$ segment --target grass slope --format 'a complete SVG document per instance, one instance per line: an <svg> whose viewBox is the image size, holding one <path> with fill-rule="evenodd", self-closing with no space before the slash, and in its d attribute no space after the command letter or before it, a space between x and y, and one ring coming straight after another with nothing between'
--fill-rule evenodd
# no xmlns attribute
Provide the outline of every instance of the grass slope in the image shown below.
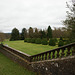
<svg viewBox="0 0 75 75"><path fill-rule="evenodd" d="M33 55L46 51L57 48L57 46L51 46L47 45L37 44L27 43L23 41L5 41L4 44L9 44L7 45L15 49L19 50L28 54Z"/></svg>
<svg viewBox="0 0 75 75"><path fill-rule="evenodd" d="M34 73L27 70L21 66L20 66L17 64L13 62L6 57L2 54L0 52L0 75L36 75Z"/></svg>

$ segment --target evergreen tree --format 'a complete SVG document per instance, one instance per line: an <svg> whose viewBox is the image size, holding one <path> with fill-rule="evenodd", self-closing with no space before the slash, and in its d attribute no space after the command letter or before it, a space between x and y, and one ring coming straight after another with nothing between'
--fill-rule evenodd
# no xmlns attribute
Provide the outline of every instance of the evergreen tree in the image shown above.
<svg viewBox="0 0 75 75"><path fill-rule="evenodd" d="M42 32L42 37L45 38L46 38L46 33L44 29Z"/></svg>
<svg viewBox="0 0 75 75"><path fill-rule="evenodd" d="M48 26L47 33L47 38L49 38L47 39L52 38L52 30L50 26Z"/></svg>
<svg viewBox="0 0 75 75"><path fill-rule="evenodd" d="M43 39L41 38L43 38L42 35L42 30L40 30L39 33L39 38Z"/></svg>
<svg viewBox="0 0 75 75"><path fill-rule="evenodd" d="M39 38L39 33L37 28L35 28L34 31L35 31L34 34L34 38Z"/></svg>
<svg viewBox="0 0 75 75"><path fill-rule="evenodd" d="M46 32L43 30L44 31L40 30L39 33L39 38L44 39L42 38L46 38Z"/></svg>
<svg viewBox="0 0 75 75"><path fill-rule="evenodd" d="M29 29L29 38L33 38L33 28L31 26Z"/></svg>
<svg viewBox="0 0 75 75"><path fill-rule="evenodd" d="M19 40L19 30L15 28L12 30L10 41Z"/></svg>
<svg viewBox="0 0 75 75"><path fill-rule="evenodd" d="M21 40L24 40L27 36L27 32L26 28L23 28L22 31L21 36Z"/></svg>

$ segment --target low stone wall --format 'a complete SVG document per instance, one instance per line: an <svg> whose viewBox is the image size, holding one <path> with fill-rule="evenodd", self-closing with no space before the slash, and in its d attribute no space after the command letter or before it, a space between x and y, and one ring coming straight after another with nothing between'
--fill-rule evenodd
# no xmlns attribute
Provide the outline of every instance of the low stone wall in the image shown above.
<svg viewBox="0 0 75 75"><path fill-rule="evenodd" d="M34 72L37 72L41 74L42 75L75 75L75 56L71 56L63 58L59 59L61 58L50 60L37 62L33 62L31 65L33 68Z"/></svg>
<svg viewBox="0 0 75 75"><path fill-rule="evenodd" d="M31 70L30 62L29 62L23 58L18 55L17 55L10 51L9 50L0 48L0 52L2 53L13 61L28 69Z"/></svg>
<svg viewBox="0 0 75 75"><path fill-rule="evenodd" d="M34 71L32 72L37 72L38 74L39 75L75 75L75 54L74 56L70 56L62 58L60 58L49 60L41 61L33 62L29 62L29 61L24 59L24 56L23 59L20 55L19 57L19 54L16 54L7 49L2 49L0 46L0 52L7 56L8 57L15 62L16 62L22 66L28 69L29 70Z"/></svg>

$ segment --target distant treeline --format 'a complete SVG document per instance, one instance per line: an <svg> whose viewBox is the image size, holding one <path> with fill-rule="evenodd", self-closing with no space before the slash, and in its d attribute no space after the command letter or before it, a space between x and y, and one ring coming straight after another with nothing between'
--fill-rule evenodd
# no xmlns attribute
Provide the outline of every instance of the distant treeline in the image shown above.
<svg viewBox="0 0 75 75"><path fill-rule="evenodd" d="M41 38L41 39L45 38L49 39L50 38L57 38L64 37L68 37L68 31L67 31L63 28L54 28L52 31L52 29L49 25L47 29L42 29L44 30L41 29L29 27L29 29L23 28L20 34L19 30L16 28L15 27L12 31L10 40L12 41L17 40L24 40L26 38Z"/></svg>

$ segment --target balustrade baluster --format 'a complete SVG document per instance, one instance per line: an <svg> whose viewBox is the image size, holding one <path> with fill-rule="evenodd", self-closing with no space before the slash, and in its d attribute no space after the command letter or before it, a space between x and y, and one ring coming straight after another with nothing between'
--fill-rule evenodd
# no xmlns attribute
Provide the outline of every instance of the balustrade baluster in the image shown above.
<svg viewBox="0 0 75 75"><path fill-rule="evenodd" d="M34 61L36 61L36 55L34 58Z"/></svg>
<svg viewBox="0 0 75 75"><path fill-rule="evenodd" d="M49 59L51 59L51 52L49 52L48 60Z"/></svg>
<svg viewBox="0 0 75 75"><path fill-rule="evenodd" d="M34 61L34 57L33 56L31 61Z"/></svg>
<svg viewBox="0 0 75 75"><path fill-rule="evenodd" d="M62 49L61 57L65 57L64 56L65 52L64 54L65 48L62 48Z"/></svg>
<svg viewBox="0 0 75 75"><path fill-rule="evenodd" d="M42 54L42 60L44 60L44 54Z"/></svg>
<svg viewBox="0 0 75 75"><path fill-rule="evenodd" d="M37 57L37 62L38 60L38 55Z"/></svg>
<svg viewBox="0 0 75 75"><path fill-rule="evenodd" d="M73 45L73 49L72 54L75 55L75 45Z"/></svg>
<svg viewBox="0 0 75 75"><path fill-rule="evenodd" d="M67 56L70 55L71 51L70 53L71 46L67 48L68 52L67 51Z"/></svg>
<svg viewBox="0 0 75 75"><path fill-rule="evenodd" d="M47 60L47 53L45 53L45 60Z"/></svg>
<svg viewBox="0 0 75 75"><path fill-rule="evenodd" d="M52 59L55 58L55 51L52 51L53 53Z"/></svg>
<svg viewBox="0 0 75 75"><path fill-rule="evenodd" d="M41 55L39 55L39 60L41 60Z"/></svg>
<svg viewBox="0 0 75 75"><path fill-rule="evenodd" d="M57 52L57 58L59 58L60 54L59 56L60 49L58 49Z"/></svg>
<svg viewBox="0 0 75 75"><path fill-rule="evenodd" d="M30 57L29 60L30 62L34 61L32 59L34 58Z"/></svg>

